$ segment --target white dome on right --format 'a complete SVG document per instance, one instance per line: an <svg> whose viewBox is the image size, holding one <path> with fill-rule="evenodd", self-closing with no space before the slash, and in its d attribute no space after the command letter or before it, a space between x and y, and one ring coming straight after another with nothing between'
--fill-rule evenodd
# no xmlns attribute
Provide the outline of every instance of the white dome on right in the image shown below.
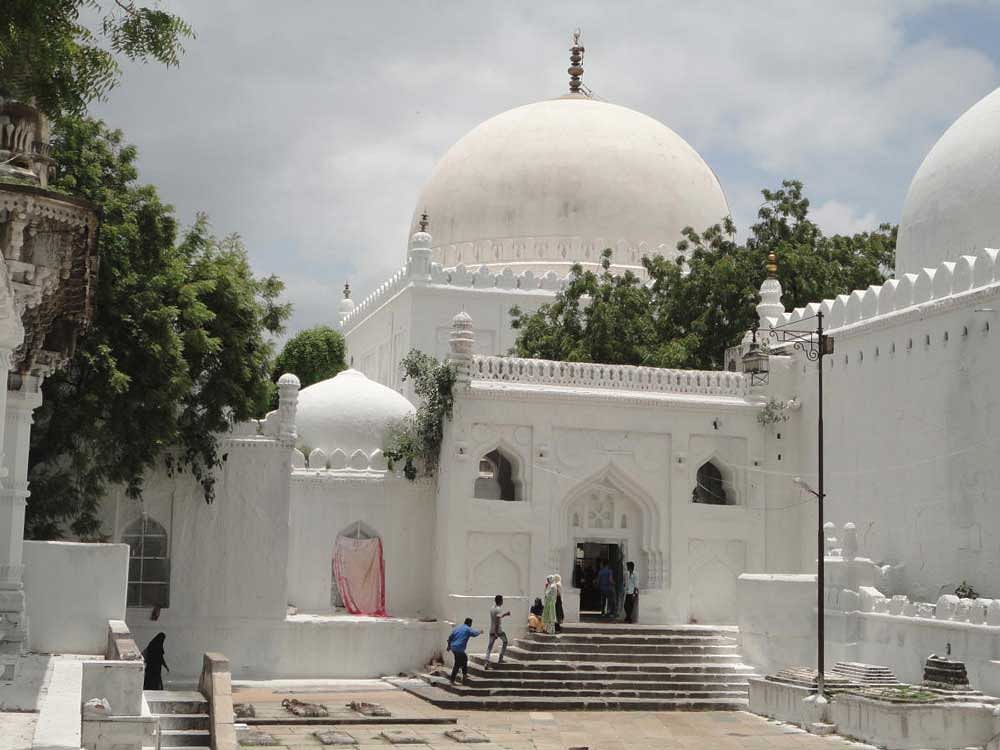
<svg viewBox="0 0 1000 750"><path fill-rule="evenodd" d="M956 259L963 255L974 255L984 247L1000 248L1000 87L966 111L942 136L927 155L912 181L904 205L899 227L896 257L896 274L917 273L924 267L935 268L943 261Z"/></svg>

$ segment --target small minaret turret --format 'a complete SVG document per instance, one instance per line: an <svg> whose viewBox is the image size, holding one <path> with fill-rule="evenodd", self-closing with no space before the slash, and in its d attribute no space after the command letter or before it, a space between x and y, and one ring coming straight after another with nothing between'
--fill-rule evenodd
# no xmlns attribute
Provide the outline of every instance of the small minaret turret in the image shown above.
<svg viewBox="0 0 1000 750"><path fill-rule="evenodd" d="M759 292L761 301L756 307L759 319L760 328L766 330L773 326L785 311L784 306L781 301L782 289L777 277L778 266L776 254L772 251L768 253L766 266L767 276L761 286Z"/></svg>
<svg viewBox="0 0 1000 750"><path fill-rule="evenodd" d="M427 231L429 220L426 210L421 216L419 223L419 230L413 234L410 240L408 254L408 274L416 283L427 283L430 279L432 253L431 248L432 237Z"/></svg>
<svg viewBox="0 0 1000 750"><path fill-rule="evenodd" d="M355 305L351 297L351 291L349 283L345 283L343 290L343 298L339 304L338 309L338 328L343 328L345 320L354 309Z"/></svg>
<svg viewBox="0 0 1000 750"><path fill-rule="evenodd" d="M462 311L455 315L452 321L451 332L449 338L449 349L448 362L456 367L456 382L460 385L468 385L471 379L471 372L475 339L472 318L466 312Z"/></svg>
<svg viewBox="0 0 1000 750"><path fill-rule="evenodd" d="M300 379L292 373L285 373L278 379L278 414L279 418L278 431L278 438L284 440L293 441L297 438L296 421L297 402L300 388Z"/></svg>

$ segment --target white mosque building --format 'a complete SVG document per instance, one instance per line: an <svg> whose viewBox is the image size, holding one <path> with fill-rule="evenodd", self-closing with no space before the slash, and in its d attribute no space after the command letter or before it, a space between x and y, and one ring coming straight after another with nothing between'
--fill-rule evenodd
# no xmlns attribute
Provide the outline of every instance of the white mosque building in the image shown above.
<svg viewBox="0 0 1000 750"><path fill-rule="evenodd" d="M399 271L358 304L345 297L337 313L355 368L299 391L294 375L282 377L280 409L227 435L214 504L207 506L191 476L152 475L140 505L116 493L102 504L103 533L130 546L127 621L139 641L164 630L176 670L195 673L204 650L227 653L237 676L371 676L419 667L441 648L442 621L471 615L481 620L494 593L505 593L521 621L547 574L562 574L568 620L593 607L578 575L600 558L638 565L641 623L740 624L745 656L762 669L812 662L815 620L816 504L807 487L817 480L817 364L795 347L771 348L767 379L744 372L675 370L526 360L505 356L514 343L508 310L533 308L552 298L574 263L592 264L611 246L616 269L640 270L643 254L672 254L684 226L706 227L730 213L723 188L709 166L679 135L650 117L586 95L575 59L569 94L504 112L473 129L444 155L414 206L412 237ZM1000 356L1000 97L1000 88L963 115L935 146L913 179L900 228L896 279L786 312L777 278L764 283L759 311L761 327L813 328L819 312L835 350L823 358L828 546L828 647L832 656L890 664L909 679L927 654L949 642L982 688L1000 684L993 659L1000 650L1000 599L959 600L952 592L965 580L987 597L1000 594L1000 460L1000 392L995 385ZM400 380L400 359L413 348L453 361L458 373L453 419L447 421L437 475L411 482L388 468L383 452L386 431L414 409ZM388 617L346 614L343 581L357 575L337 552L350 544L370 555L364 578Z"/></svg>

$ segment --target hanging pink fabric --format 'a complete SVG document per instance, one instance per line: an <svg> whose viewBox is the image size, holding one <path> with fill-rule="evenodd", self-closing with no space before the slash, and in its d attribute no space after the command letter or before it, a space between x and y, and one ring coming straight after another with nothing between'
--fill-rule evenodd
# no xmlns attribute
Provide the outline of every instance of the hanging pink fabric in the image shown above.
<svg viewBox="0 0 1000 750"><path fill-rule="evenodd" d="M380 538L355 539L345 536L339 536L336 541L333 559L333 573L341 597L348 613L387 617L385 606L385 579L382 542Z"/></svg>

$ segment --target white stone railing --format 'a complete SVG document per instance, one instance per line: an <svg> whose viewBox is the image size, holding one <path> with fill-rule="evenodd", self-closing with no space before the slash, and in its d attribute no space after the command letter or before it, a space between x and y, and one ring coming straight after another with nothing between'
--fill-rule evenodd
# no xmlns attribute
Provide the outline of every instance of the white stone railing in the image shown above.
<svg viewBox="0 0 1000 750"><path fill-rule="evenodd" d="M505 381L521 383L648 392L744 397L750 393L749 380L741 373L719 371L677 370L634 366L579 363L491 356L474 356L470 375L474 381Z"/></svg>

